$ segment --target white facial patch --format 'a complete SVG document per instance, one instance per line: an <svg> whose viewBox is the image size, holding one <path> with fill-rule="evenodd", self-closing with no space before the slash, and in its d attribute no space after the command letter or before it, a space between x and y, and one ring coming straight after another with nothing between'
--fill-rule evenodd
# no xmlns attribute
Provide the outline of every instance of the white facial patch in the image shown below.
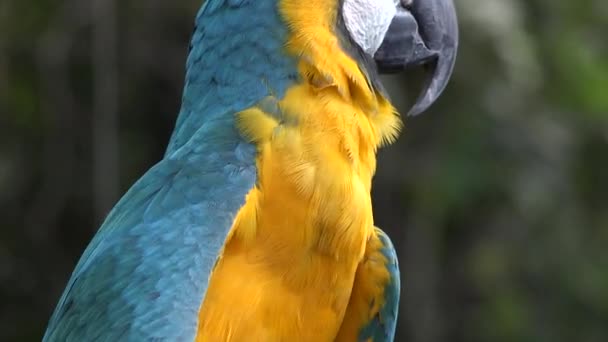
<svg viewBox="0 0 608 342"><path fill-rule="evenodd" d="M343 16L346 27L354 41L369 55L373 56L381 44L391 22L396 12L397 5L399 4L399 0L344 0L343 7Z"/></svg>

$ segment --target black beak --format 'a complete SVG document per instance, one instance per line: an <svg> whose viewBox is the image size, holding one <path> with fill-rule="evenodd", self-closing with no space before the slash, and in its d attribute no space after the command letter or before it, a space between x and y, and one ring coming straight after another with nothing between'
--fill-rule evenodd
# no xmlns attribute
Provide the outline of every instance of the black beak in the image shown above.
<svg viewBox="0 0 608 342"><path fill-rule="evenodd" d="M446 86L451 75L454 66L458 44L458 28L455 8L452 0L413 0L410 5L398 7L397 13L391 23L382 44L374 56L380 73L390 73L400 71L413 66L426 65L429 72L423 89L412 109L409 111L408 115L417 115L424 111L435 102Z"/></svg>

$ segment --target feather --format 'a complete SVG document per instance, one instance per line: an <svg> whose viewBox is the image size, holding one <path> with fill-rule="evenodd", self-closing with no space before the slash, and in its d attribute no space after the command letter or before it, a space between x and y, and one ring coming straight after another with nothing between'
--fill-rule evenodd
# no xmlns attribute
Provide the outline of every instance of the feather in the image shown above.
<svg viewBox="0 0 608 342"><path fill-rule="evenodd" d="M146 341L150 340L193 341L196 335L199 309L207 288L208 280L235 217L256 180L255 147L242 137L235 124L235 115L271 94L282 95L289 84L296 78L294 61L282 53L281 32L286 30L269 1L208 0L198 14L188 59L182 106L173 135L164 158L144 175L123 197L113 209L83 254L74 271L49 323L44 341ZM251 12L266 12L269 16L249 16ZM232 34L248 30L248 35ZM235 67L249 65L237 72ZM244 49L249 52L245 55L237 49ZM249 20L239 20L244 15Z"/></svg>

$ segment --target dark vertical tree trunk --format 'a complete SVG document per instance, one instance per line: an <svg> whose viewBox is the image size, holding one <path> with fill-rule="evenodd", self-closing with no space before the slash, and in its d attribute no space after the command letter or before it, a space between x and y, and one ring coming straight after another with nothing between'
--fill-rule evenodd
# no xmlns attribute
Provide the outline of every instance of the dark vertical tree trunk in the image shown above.
<svg viewBox="0 0 608 342"><path fill-rule="evenodd" d="M115 0L94 0L91 7L92 29L92 60L94 81L92 133L93 145L93 178L94 210L97 221L102 221L118 197L119 187L119 169L118 92L117 37L117 27Z"/></svg>

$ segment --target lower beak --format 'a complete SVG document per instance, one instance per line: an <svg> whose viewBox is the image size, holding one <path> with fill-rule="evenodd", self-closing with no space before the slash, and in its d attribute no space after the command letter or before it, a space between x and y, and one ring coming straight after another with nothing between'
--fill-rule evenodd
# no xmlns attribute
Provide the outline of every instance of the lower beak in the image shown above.
<svg viewBox="0 0 608 342"><path fill-rule="evenodd" d="M408 115L416 115L421 113L434 103L447 85L454 66L458 44L458 29L456 13L452 0L413 0L412 5L406 8L399 6L396 14L392 21L381 45L374 56L380 72L385 73L397 72L413 66L427 65L429 73L422 91Z"/></svg>

